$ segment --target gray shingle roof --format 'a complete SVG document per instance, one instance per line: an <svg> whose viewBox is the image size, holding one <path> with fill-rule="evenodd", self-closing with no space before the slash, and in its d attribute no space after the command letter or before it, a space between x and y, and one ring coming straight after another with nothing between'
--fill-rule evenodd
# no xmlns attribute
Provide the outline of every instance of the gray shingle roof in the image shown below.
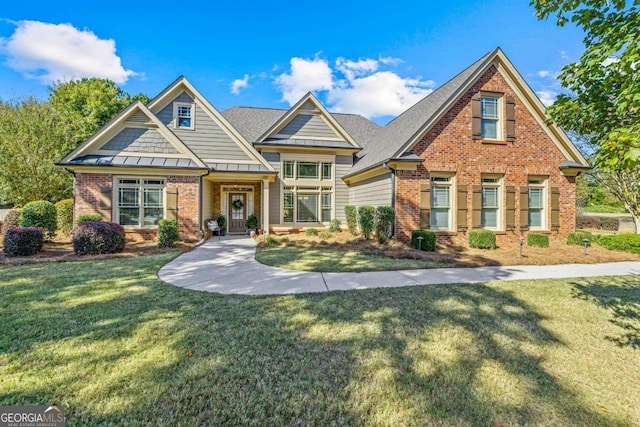
<svg viewBox="0 0 640 427"><path fill-rule="evenodd" d="M378 132L357 156L359 160L355 164L348 175L357 173L379 164L398 155L398 151L415 136L428 121L439 113L444 106L472 76L489 61L498 50L494 50L481 58L459 74L420 101L390 122Z"/></svg>
<svg viewBox="0 0 640 427"><path fill-rule="evenodd" d="M288 112L288 110L282 109L261 108L249 107L233 107L226 110L222 111L223 116L251 143L253 143ZM332 116L359 145L363 146L370 141L375 133L382 128L378 125L361 116L353 114L331 113ZM350 144L348 148L354 148Z"/></svg>
<svg viewBox="0 0 640 427"><path fill-rule="evenodd" d="M143 167L182 168L187 168L202 169L192 159L178 158L156 157L124 156L102 155L85 155L72 160L65 164L68 165L96 166Z"/></svg>

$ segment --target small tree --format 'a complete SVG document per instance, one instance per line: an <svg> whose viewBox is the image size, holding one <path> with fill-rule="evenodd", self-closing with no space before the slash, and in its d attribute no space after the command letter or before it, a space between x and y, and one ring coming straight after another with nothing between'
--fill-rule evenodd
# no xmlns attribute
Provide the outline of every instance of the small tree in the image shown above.
<svg viewBox="0 0 640 427"><path fill-rule="evenodd" d="M366 205L364 206L360 206L358 209L359 222L360 228L366 240L370 240L369 239L374 229L375 215L375 207Z"/></svg>
<svg viewBox="0 0 640 427"><path fill-rule="evenodd" d="M386 243L391 235L393 225L395 217L395 211L393 207L389 206L380 206L376 209L375 222L375 231L377 239L380 243Z"/></svg>
<svg viewBox="0 0 640 427"><path fill-rule="evenodd" d="M345 208L345 214L347 223L348 231L353 235L358 235L358 229L357 210L356 206L351 205L347 205Z"/></svg>
<svg viewBox="0 0 640 427"><path fill-rule="evenodd" d="M20 218L20 227L37 227L42 228L47 238L51 238L54 237L57 229L57 214L55 205L47 201L41 200L27 203L23 209Z"/></svg>

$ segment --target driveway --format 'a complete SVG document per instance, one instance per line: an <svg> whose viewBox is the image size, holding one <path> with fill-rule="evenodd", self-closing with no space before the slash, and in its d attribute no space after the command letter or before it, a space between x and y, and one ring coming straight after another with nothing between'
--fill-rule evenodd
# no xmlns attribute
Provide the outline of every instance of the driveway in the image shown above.
<svg viewBox="0 0 640 427"><path fill-rule="evenodd" d="M323 273L286 270L261 264L255 260L256 242L248 237L237 238L224 236L223 240L212 238L193 250L176 258L161 268L158 274L161 280L176 286L194 290L227 294L264 295L309 293L387 287L397 287L433 284L472 283L496 280L517 280L626 275L640 275L640 262L628 262L597 264L573 264L546 266L524 266L432 269L353 273Z"/></svg>

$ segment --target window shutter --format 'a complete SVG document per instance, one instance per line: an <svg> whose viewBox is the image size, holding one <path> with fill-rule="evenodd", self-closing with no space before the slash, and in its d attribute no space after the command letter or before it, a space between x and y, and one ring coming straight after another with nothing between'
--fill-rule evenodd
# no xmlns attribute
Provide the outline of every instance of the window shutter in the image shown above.
<svg viewBox="0 0 640 427"><path fill-rule="evenodd" d="M177 198L178 194L176 186L166 186L166 219L172 219L177 220Z"/></svg>
<svg viewBox="0 0 640 427"><path fill-rule="evenodd" d="M473 97L471 101L472 107L472 139L477 140L482 139L481 121L482 117L481 104L481 96L478 94Z"/></svg>
<svg viewBox="0 0 640 427"><path fill-rule="evenodd" d="M100 187L99 208L99 212L105 221L112 221L112 204L113 194L111 186L104 186Z"/></svg>
<svg viewBox="0 0 640 427"><path fill-rule="evenodd" d="M430 207L431 201L430 188L430 184L421 184L420 203L420 229L430 229Z"/></svg>
<svg viewBox="0 0 640 427"><path fill-rule="evenodd" d="M472 228L481 228L481 222L482 200L482 185L472 185Z"/></svg>
<svg viewBox="0 0 640 427"><path fill-rule="evenodd" d="M529 228L528 213L528 209L529 187L520 187L520 229L525 230Z"/></svg>
<svg viewBox="0 0 640 427"><path fill-rule="evenodd" d="M457 231L465 231L467 228L467 185L457 185Z"/></svg>
<svg viewBox="0 0 640 427"><path fill-rule="evenodd" d="M507 95L506 100L506 137L507 141L515 141L515 101L513 97Z"/></svg>
<svg viewBox="0 0 640 427"><path fill-rule="evenodd" d="M506 230L510 231L515 230L515 186L507 186L506 189Z"/></svg>
<svg viewBox="0 0 640 427"><path fill-rule="evenodd" d="M551 228L554 230L558 230L560 227L560 191L558 187L551 187Z"/></svg>

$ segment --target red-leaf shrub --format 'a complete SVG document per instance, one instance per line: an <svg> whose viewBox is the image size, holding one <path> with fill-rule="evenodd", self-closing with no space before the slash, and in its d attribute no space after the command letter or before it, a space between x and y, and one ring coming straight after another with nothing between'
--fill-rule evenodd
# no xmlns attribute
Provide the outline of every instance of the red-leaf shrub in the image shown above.
<svg viewBox="0 0 640 427"><path fill-rule="evenodd" d="M74 252L78 255L93 255L98 254L122 252L125 246L125 235L124 228L120 225L112 222L98 221L86 221L76 226L72 232Z"/></svg>
<svg viewBox="0 0 640 427"><path fill-rule="evenodd" d="M36 227L16 227L9 230L5 233L4 244L4 252L8 257L23 256L30 256L34 255L42 249L43 245L43 232L42 228Z"/></svg>

